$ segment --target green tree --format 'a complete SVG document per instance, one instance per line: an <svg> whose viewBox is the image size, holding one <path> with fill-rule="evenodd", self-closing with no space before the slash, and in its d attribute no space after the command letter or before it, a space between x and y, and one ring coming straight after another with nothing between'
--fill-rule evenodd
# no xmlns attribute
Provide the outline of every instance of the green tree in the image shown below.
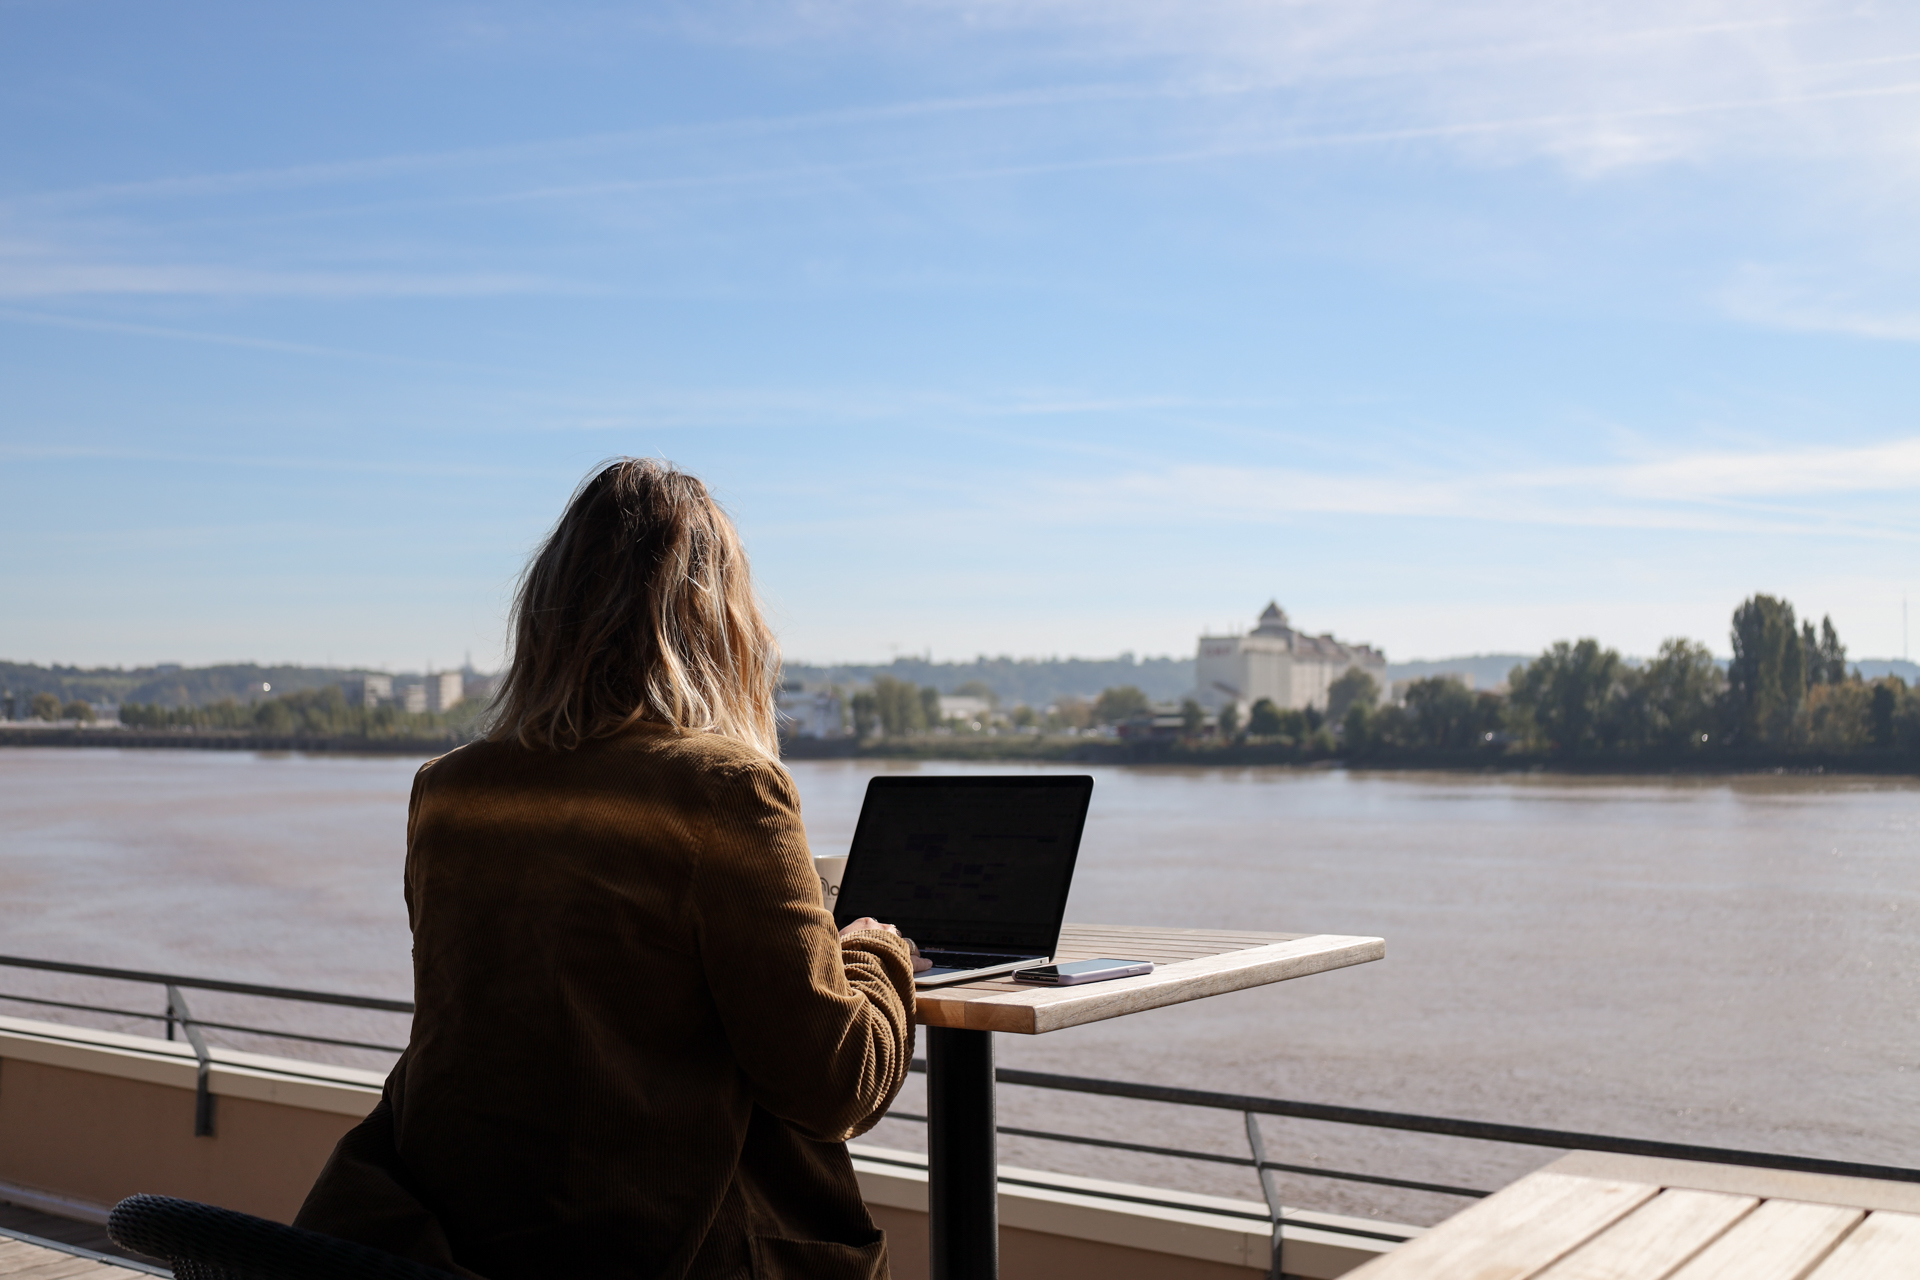
<svg viewBox="0 0 1920 1280"><path fill-rule="evenodd" d="M1217 714L1216 721L1219 734L1224 739L1231 739L1238 733L1240 726L1240 716L1238 702L1230 701L1222 705Z"/></svg>
<svg viewBox="0 0 1920 1280"><path fill-rule="evenodd" d="M1443 675L1414 680L1407 686L1404 701L1412 741L1408 745L1434 749L1461 749L1483 745L1488 735L1500 728L1501 708L1498 696L1478 694L1457 677Z"/></svg>
<svg viewBox="0 0 1920 1280"><path fill-rule="evenodd" d="M1329 686L1326 718L1328 722L1343 723L1349 707L1360 705L1370 709L1378 704L1380 686L1372 675L1358 667L1351 667Z"/></svg>
<svg viewBox="0 0 1920 1280"><path fill-rule="evenodd" d="M941 724L940 695L938 689L931 686L923 686L918 689L918 698L920 705L919 727L928 728Z"/></svg>
<svg viewBox="0 0 1920 1280"><path fill-rule="evenodd" d="M1341 720L1340 739L1343 746L1350 751L1362 750L1369 745L1374 708L1357 701L1349 706Z"/></svg>
<svg viewBox="0 0 1920 1280"><path fill-rule="evenodd" d="M1047 714L1048 728L1082 730L1093 722L1093 706L1087 700L1071 695L1062 695L1055 700Z"/></svg>
<svg viewBox="0 0 1920 1280"><path fill-rule="evenodd" d="M1287 708L1279 711L1279 735L1296 743L1307 741L1316 727L1313 716L1306 710Z"/></svg>
<svg viewBox="0 0 1920 1280"><path fill-rule="evenodd" d="M872 692L876 717L882 731L889 737L903 736L925 728L927 724L925 704L916 685L884 674L874 677Z"/></svg>
<svg viewBox="0 0 1920 1280"><path fill-rule="evenodd" d="M1728 669L1729 695L1735 734L1741 742L1783 744L1793 739L1808 685L1807 652L1790 603L1757 593L1735 609L1732 628L1733 659Z"/></svg>
<svg viewBox="0 0 1920 1280"><path fill-rule="evenodd" d="M1852 752L1873 744L1874 718L1872 712L1873 690L1861 681L1823 682L1808 690L1805 719L1807 742L1825 751Z"/></svg>
<svg viewBox="0 0 1920 1280"><path fill-rule="evenodd" d="M1681 638L1671 638L1663 642L1656 657L1628 679L1629 725L1624 737L1628 745L1673 748L1698 748L1710 742L1726 681L1710 651L1704 645Z"/></svg>
<svg viewBox="0 0 1920 1280"><path fill-rule="evenodd" d="M1621 705L1626 667L1617 651L1602 648L1595 639L1585 638L1571 644L1562 640L1510 677L1509 718L1515 731L1531 743L1567 755L1583 754L1612 745L1619 739Z"/></svg>
<svg viewBox="0 0 1920 1280"><path fill-rule="evenodd" d="M1097 723L1114 724L1149 711L1151 704L1146 694L1135 686L1127 685L1104 689L1093 704L1092 717Z"/></svg>
<svg viewBox="0 0 1920 1280"><path fill-rule="evenodd" d="M282 699L270 699L256 705L253 717L255 727L262 733L278 736L294 733L296 726L296 718L290 707Z"/></svg>
<svg viewBox="0 0 1920 1280"><path fill-rule="evenodd" d="M1874 746L1890 750L1896 743L1897 715L1905 688L1904 681L1897 677L1887 677L1873 683L1869 711L1870 739Z"/></svg>
<svg viewBox="0 0 1920 1280"><path fill-rule="evenodd" d="M1810 669L1816 682L1831 685L1841 684L1848 679L1847 666L1847 652L1845 646L1841 643L1829 616L1823 616L1820 636Z"/></svg>
<svg viewBox="0 0 1920 1280"><path fill-rule="evenodd" d="M1194 737L1199 735L1205 724L1206 714L1204 709L1195 699L1189 698L1182 702L1180 710L1184 731L1187 736Z"/></svg>
<svg viewBox="0 0 1920 1280"><path fill-rule="evenodd" d="M1839 685L1847 680L1845 645L1841 643L1829 616L1825 616L1817 634L1810 619L1802 624L1802 637L1803 663L1809 687L1823 685Z"/></svg>
<svg viewBox="0 0 1920 1280"><path fill-rule="evenodd" d="M1263 697L1254 702L1249 710L1247 729L1250 735L1258 737L1278 737L1284 732L1284 723L1280 709L1272 699Z"/></svg>
<svg viewBox="0 0 1920 1280"><path fill-rule="evenodd" d="M61 709L61 718L73 720L83 723L94 723L97 719L97 715L90 704L83 701L76 700L67 702Z"/></svg>
<svg viewBox="0 0 1920 1280"><path fill-rule="evenodd" d="M1365 739L1367 745L1373 748L1417 745L1411 716L1403 705L1387 704L1367 712Z"/></svg>
<svg viewBox="0 0 1920 1280"><path fill-rule="evenodd" d="M60 719L61 701L53 693L43 692L34 695L31 700L30 711L32 717L51 722Z"/></svg>

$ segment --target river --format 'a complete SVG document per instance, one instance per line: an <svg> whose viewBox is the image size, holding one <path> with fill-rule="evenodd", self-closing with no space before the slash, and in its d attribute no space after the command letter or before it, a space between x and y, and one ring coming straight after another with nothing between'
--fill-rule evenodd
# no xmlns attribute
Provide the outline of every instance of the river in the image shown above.
<svg viewBox="0 0 1920 1280"><path fill-rule="evenodd" d="M1101 767L1068 917L1075 921L1383 935L1383 962L1036 1038L997 1037L1000 1064L1308 1100L1904 1165L1920 1165L1920 928L1920 783L1909 780L1787 776L1667 779L1243 769ZM398 885L411 760L206 752L13 749L0 752L0 952L398 997L408 995L407 936ZM1271 1159L1492 1188L1549 1158L1543 1151L1279 1120L1266 1122ZM1002 1089L1002 1123L1241 1154L1239 1116L1025 1089ZM1245 1171L1019 1139L1002 1144L1006 1162L1257 1199ZM1011 772L965 765L813 760L793 765L816 854L845 852L867 777L878 771ZM203 996L197 1014L381 1042L404 1038L404 1022L386 1015L266 1007ZM1459 1200L1290 1176L1288 1201L1412 1222L1436 1221ZM21 994L153 1005L153 991L0 970L0 990ZM229 1036L227 1043L380 1066L390 1057ZM923 1127L889 1119L868 1140L917 1148ZM17 1016L100 1018L7 1004ZM900 1108L920 1111L916 1078Z"/></svg>

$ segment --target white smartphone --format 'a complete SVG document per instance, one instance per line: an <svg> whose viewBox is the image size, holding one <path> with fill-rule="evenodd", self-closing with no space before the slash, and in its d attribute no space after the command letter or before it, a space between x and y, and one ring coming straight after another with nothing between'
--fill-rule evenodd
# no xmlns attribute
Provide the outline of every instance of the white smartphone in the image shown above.
<svg viewBox="0 0 1920 1280"><path fill-rule="evenodd" d="M1014 981L1046 985L1074 985L1148 974L1155 968L1151 961L1101 958L1028 968L1014 971L1011 976Z"/></svg>

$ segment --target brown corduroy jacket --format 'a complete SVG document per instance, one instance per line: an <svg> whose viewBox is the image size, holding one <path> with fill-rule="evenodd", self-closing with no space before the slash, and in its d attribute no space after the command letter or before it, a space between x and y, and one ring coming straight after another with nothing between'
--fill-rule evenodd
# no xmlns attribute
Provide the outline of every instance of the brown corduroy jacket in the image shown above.
<svg viewBox="0 0 1920 1280"><path fill-rule="evenodd" d="M372 1115L342 1140L302 1208L297 1224L491 1280L544 1278L868 1280L888 1274L884 1242L864 1207L844 1143L878 1120L907 1075L913 1043L911 954L897 938L873 931L841 941L821 900L791 781L780 768L728 739L644 727L570 751L535 752L508 743L476 742L426 765L416 777L410 810L405 888L413 936L417 1011L410 1041Z"/></svg>

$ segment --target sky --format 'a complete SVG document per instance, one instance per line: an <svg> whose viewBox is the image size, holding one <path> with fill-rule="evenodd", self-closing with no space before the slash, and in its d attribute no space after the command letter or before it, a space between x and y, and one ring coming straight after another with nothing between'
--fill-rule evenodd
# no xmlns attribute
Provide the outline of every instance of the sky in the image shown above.
<svg viewBox="0 0 1920 1280"><path fill-rule="evenodd" d="M497 663L514 578L580 478L611 455L662 456L706 479L738 521L784 650L793 661L1189 653L1200 630L1248 627L1272 598L1303 628L1376 644L1395 660L1535 649L1586 634L1636 656L1679 634L1726 652L1731 609L1760 590L1833 620L1856 657L1902 654L1905 596L1920 597L1920 7L1887 3L1496 0L1034 0L262 5L0 0L0 659L93 665L262 660L401 668Z"/></svg>

